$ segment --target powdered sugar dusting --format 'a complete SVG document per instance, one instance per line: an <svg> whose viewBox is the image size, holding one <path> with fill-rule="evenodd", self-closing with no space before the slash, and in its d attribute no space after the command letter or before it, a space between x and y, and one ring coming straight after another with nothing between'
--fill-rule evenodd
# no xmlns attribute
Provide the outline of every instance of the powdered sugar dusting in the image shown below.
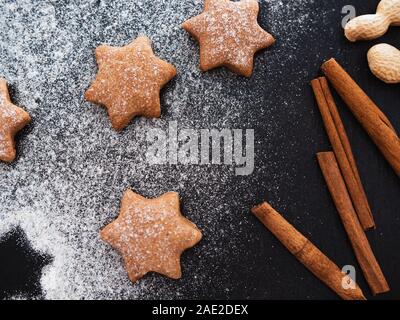
<svg viewBox="0 0 400 320"><path fill-rule="evenodd" d="M309 7L313 0L260 1L262 27L277 37L277 46L256 56L253 78L245 80L221 68L204 74L199 71L198 45L180 26L183 21L200 13L203 8L203 1L160 0L156 1L119 1L91 0L80 2L17 0L0 0L0 28L8 31L0 33L0 74L11 83L14 103L25 106L34 121L18 142L18 160L12 165L0 164L0 234L20 225L36 250L48 253L54 260L44 269L41 284L44 297L50 299L100 299L187 298L204 297L215 288L223 288L228 298L230 290L229 275L218 279L206 271L211 267L218 268L231 260L236 261L247 236L241 233L241 224L249 223L246 212L253 198L250 191L254 184L267 184L257 180L257 174L268 172L278 165L269 156L260 163L252 176L242 180L235 178L232 168L223 166L149 166L145 160L146 128L168 128L168 121L177 120L180 128L256 128L263 132L256 142L259 146L268 144L287 130L279 128L273 112L278 108L287 108L287 118L295 122L299 111L291 107L291 99L299 93L298 82L290 83L292 97L286 88L280 94L283 99L279 105L271 105L265 91L274 96L281 87L272 85L278 80L282 69L290 64L296 52L296 39L310 34ZM147 277L132 285L126 274L120 255L99 239L99 230L116 218L123 192L129 187L147 197L156 197L167 191L177 191L181 196L183 214L196 224L203 233L203 241L182 256L183 279L177 282L155 275ZM93 49L103 43L115 46L125 45L142 33L152 40L155 55L177 66L178 75L162 92L161 119L136 118L120 135L112 129L105 111L84 101L83 95L97 71ZM275 190L275 176L271 173L268 185ZM298 74L298 81L302 82L308 75ZM238 194L237 201L232 201L231 194Z"/></svg>

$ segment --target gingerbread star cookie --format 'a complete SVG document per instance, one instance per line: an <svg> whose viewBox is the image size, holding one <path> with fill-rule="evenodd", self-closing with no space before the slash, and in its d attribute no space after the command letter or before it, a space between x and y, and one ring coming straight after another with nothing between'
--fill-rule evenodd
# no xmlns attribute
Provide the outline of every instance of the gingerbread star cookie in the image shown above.
<svg viewBox="0 0 400 320"><path fill-rule="evenodd" d="M160 107L160 90L166 84L176 75L176 70L174 66L162 60L155 56L152 50L150 41L147 37L141 36L131 43L123 47L113 47L105 45L99 46L96 50L96 58L99 70L95 80L85 94L85 100L105 106L107 108L110 120L114 129L123 130L135 116L142 116L150 118L160 117L161 112Z"/></svg>
<svg viewBox="0 0 400 320"><path fill-rule="evenodd" d="M173 279L179 279L181 275L180 257L183 251L196 245L202 239L202 234L194 224L182 216L180 208L179 194L170 192L154 199L147 199L127 189L122 199L120 213L117 219L105 227L100 233L100 237L122 254L130 281L135 282L141 278L149 272L156 272Z"/></svg>
<svg viewBox="0 0 400 320"><path fill-rule="evenodd" d="M8 92L7 83L5 79L0 78L0 160L6 162L11 162L15 159L16 155L14 136L31 121L29 114L21 108L17 106L12 103Z"/></svg>
<svg viewBox="0 0 400 320"><path fill-rule="evenodd" d="M234 2L229 0L205 0L204 10L201 14L190 19L184 22L182 26L188 32L200 43L200 70L205 71L218 67L224 66L241 75L248 77L252 75L254 54L258 51L272 45L275 41L272 35L263 30L258 24L257 19L259 10L259 6L257 0L243 0L238 2Z"/></svg>

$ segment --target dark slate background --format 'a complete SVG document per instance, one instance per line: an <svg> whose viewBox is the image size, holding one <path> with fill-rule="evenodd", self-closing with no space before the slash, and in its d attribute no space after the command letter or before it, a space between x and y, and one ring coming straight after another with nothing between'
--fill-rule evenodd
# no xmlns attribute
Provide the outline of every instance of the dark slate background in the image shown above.
<svg viewBox="0 0 400 320"><path fill-rule="evenodd" d="M338 106L347 130L376 222L377 230L368 232L368 238L392 290L388 293L373 298L360 270L324 182L315 158L317 152L331 150L308 83L304 83L301 96L292 97L296 107L308 110L300 114L296 126L292 126L283 107L280 113L278 107L275 119L278 126L287 128L286 133L269 143L279 146L278 153L271 154L267 143L264 150L258 151L256 160L259 164L265 159L277 161L275 183L279 185L279 190L268 188L269 175L264 175L262 170L256 171L256 182L249 191L253 196L242 195L245 190L232 187L232 202L243 196L243 203L237 208L238 214L248 214L242 211L266 199L335 262L339 265L352 264L357 267L358 282L369 299L395 299L400 297L400 275L399 271L400 257L399 242L400 219L399 215L400 189L398 178L373 143L342 102L337 98ZM228 279L233 289L228 295L219 288L211 286L199 288L194 286L187 296L191 298L274 299L338 299L335 295L293 258L271 234L254 218L250 217L251 223L241 226L241 233L246 235L244 241L245 247L237 257L230 259L228 264L209 271L213 276ZM281 70L282 74L275 76L277 88L306 71L311 79L319 74L319 67L325 59L335 57L380 107L400 132L400 85L386 85L370 73L366 59L367 50L374 44L386 42L400 48L399 28L393 28L382 38L369 42L350 43L344 38L340 23L342 18L340 8L347 4L355 5L358 15L375 11L377 1L355 0L341 1L315 1L313 14L317 21L319 11L335 7L334 13L324 16L330 20L317 23L318 36L304 37L300 43L293 44L296 48L296 62ZM50 258L35 255L24 240L23 232L17 230L15 234L5 237L0 244L0 279L6 279L5 286L0 289L0 298L22 292L36 297L40 289L38 282L41 268ZM265 91L265 98L271 104L280 104L279 89L277 95L271 95L270 91ZM265 128L261 126L256 129L256 137L263 137ZM263 14L260 15L260 25L268 25ZM272 269L265 264L269 259L273 265ZM266 4L261 2L261 13L265 10ZM238 184L242 183L242 177L237 179ZM278 34L276 46L280 47ZM251 85L248 89L251 95Z"/></svg>

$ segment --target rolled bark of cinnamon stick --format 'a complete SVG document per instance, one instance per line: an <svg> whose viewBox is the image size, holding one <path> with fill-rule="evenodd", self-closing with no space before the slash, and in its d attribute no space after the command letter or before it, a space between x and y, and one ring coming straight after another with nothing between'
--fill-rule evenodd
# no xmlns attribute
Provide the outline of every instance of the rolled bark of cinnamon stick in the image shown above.
<svg viewBox="0 0 400 320"><path fill-rule="evenodd" d="M374 255L364 231L358 219L349 195L335 156L334 152L324 152L317 154L318 161L330 192L353 248L354 252L366 279L374 295L386 292L390 290L388 284L378 263Z"/></svg>
<svg viewBox="0 0 400 320"><path fill-rule="evenodd" d="M267 203L264 203L252 209L252 213L265 225L295 257L317 277L341 297L346 300L366 300L361 289L347 276L343 274L337 265L336 265L327 257L305 237L290 224L276 211ZM343 281L350 281L355 285L355 289L345 289L343 285Z"/></svg>
<svg viewBox="0 0 400 320"><path fill-rule="evenodd" d="M330 59L322 65L322 70L351 111L361 124L375 143L379 149L398 175L400 175L400 140L395 130L390 122L382 112L342 67L337 63L335 59Z"/></svg>
<svg viewBox="0 0 400 320"><path fill-rule="evenodd" d="M360 188L365 196L365 192L361 180L358 169L351 147L346 131L335 102L329 87L327 79L324 77L320 77L319 80L329 108L329 110L333 120L342 144L353 171L354 175L360 186ZM367 201L368 209L369 205Z"/></svg>
<svg viewBox="0 0 400 320"><path fill-rule="evenodd" d="M342 172L349 192L358 216L362 225L365 230L376 227L368 202L358 171L350 145L349 141L335 103L329 88L326 78L319 78L312 81L311 83L317 102L326 130L328 136L339 163L340 168Z"/></svg>

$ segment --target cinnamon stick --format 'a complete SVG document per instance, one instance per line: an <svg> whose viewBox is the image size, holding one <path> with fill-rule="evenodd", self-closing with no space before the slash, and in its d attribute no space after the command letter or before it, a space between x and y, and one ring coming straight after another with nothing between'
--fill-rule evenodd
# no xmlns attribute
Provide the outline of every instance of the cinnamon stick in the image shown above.
<svg viewBox="0 0 400 320"><path fill-rule="evenodd" d="M336 207L349 238L358 261L365 277L374 295L386 292L390 290L382 271L374 255L364 231L358 219L353 206L347 189L334 154L333 152L317 153L318 161Z"/></svg>
<svg viewBox="0 0 400 320"><path fill-rule="evenodd" d="M331 115L335 125L347 157L349 161L353 171L354 175L360 186L361 191L365 194L365 193L361 180L358 169L352 150L344 125L342 121L335 102L329 87L327 79L324 77L320 77L319 80L327 102L329 109ZM367 206L369 207L368 201L366 201Z"/></svg>
<svg viewBox="0 0 400 320"><path fill-rule="evenodd" d="M273 233L290 252L306 267L317 277L341 297L346 300L366 300L361 290L355 283L355 289L344 289L342 284L344 280L354 283L349 277L344 275L338 267L305 237L290 224L266 202L252 209L252 213Z"/></svg>
<svg viewBox="0 0 400 320"><path fill-rule="evenodd" d="M361 181L348 138L338 112L327 82L325 78L319 78L312 81L311 83L317 102L326 130L345 180L349 192L358 216L362 225L365 230L376 227L369 204L363 187Z"/></svg>
<svg viewBox="0 0 400 320"><path fill-rule="evenodd" d="M398 175L400 175L400 140L394 128L388 119L376 105L341 66L337 63L335 59L331 59L322 65L322 70L334 87L338 93L367 132L379 149Z"/></svg>

